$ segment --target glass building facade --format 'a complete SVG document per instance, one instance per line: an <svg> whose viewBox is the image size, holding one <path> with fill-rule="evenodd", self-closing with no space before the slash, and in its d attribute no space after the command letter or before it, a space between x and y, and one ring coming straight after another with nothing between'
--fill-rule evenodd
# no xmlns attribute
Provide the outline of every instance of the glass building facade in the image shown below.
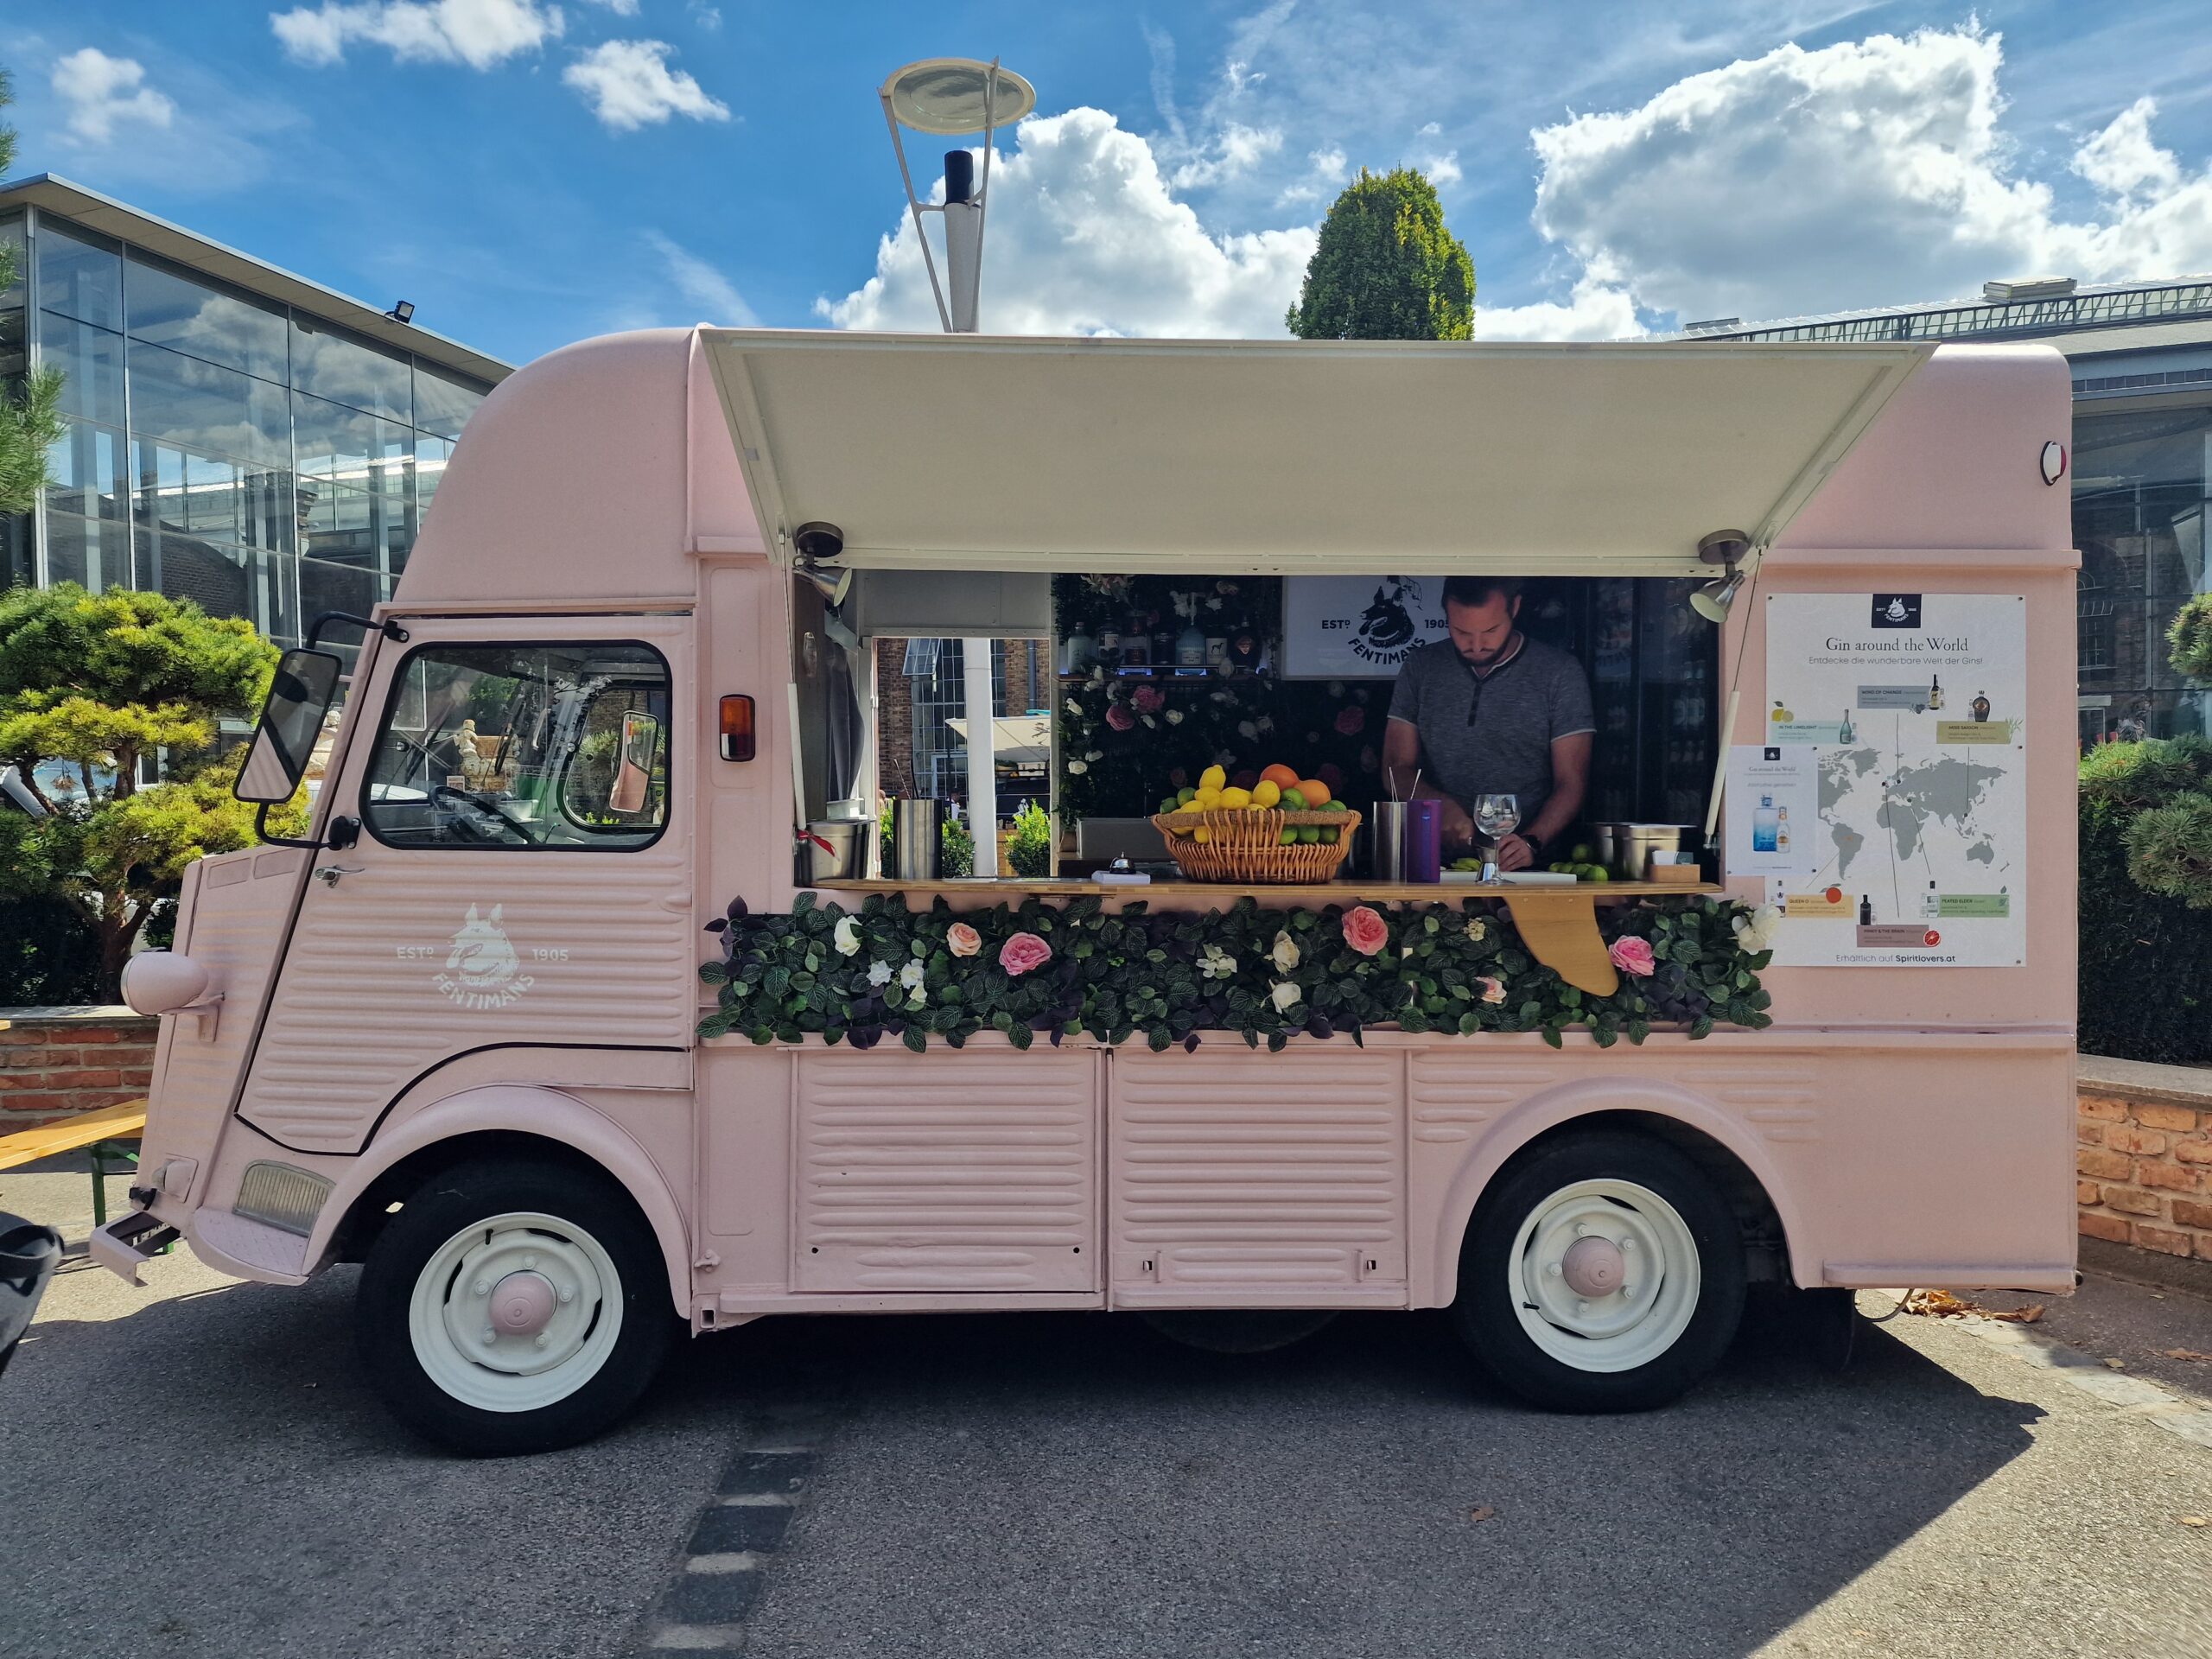
<svg viewBox="0 0 2212 1659"><path fill-rule="evenodd" d="M326 611L363 612L393 592L459 433L490 387L411 353L392 350L291 305L211 279L43 209L0 217L0 238L16 252L17 283L0 297L0 377L41 366L61 370L67 431L49 453L50 485L37 509L0 527L0 583L118 585L194 599L212 612L246 617L276 644L296 644L308 623Z"/></svg>

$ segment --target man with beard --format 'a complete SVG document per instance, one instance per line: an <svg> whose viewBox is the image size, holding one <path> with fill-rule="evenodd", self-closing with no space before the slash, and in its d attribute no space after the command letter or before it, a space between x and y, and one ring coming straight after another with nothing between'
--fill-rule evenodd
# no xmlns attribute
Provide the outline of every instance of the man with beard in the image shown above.
<svg viewBox="0 0 2212 1659"><path fill-rule="evenodd" d="M1567 652L1528 639L1517 627L1522 584L1510 579L1462 576L1447 580L1443 595L1449 635L1412 652L1400 669L1392 697L1383 754L1386 778L1395 796L1440 800L1444 843L1450 849L1465 849L1476 837L1471 810L1478 794L1509 793L1517 798L1519 831L1501 837L1495 861L1503 872L1529 868L1577 817L1585 798L1595 737L1589 683L1580 664Z"/></svg>

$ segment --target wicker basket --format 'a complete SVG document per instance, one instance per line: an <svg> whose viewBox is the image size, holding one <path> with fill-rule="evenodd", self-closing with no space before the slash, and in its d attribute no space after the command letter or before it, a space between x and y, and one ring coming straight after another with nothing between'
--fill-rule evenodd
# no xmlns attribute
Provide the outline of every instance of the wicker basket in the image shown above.
<svg viewBox="0 0 2212 1659"><path fill-rule="evenodd" d="M1357 811L1216 809L1204 811L1186 810L1154 816L1150 821L1159 830L1183 874L1192 880L1259 884L1308 884L1331 881L1350 852L1354 833L1363 820ZM1336 843L1281 844L1281 831L1306 825L1333 828L1341 831ZM1206 842L1171 833L1202 826L1212 832Z"/></svg>

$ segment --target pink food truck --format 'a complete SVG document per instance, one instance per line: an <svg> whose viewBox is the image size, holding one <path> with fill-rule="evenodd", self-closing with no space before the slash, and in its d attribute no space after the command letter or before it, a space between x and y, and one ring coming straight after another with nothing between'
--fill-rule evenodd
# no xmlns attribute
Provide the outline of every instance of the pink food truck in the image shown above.
<svg viewBox="0 0 2212 1659"><path fill-rule="evenodd" d="M357 1261L364 1364L404 1422L463 1453L542 1449L597 1433L636 1403L678 1329L704 1337L769 1314L1084 1309L1136 1312L1193 1339L1258 1344L1348 1309L1445 1308L1483 1369L1539 1406L1613 1411L1669 1402L1717 1363L1754 1285L2070 1289L2075 947L2068 374L2056 353L2023 346L1182 341L881 336L696 327L587 340L516 372L469 426L393 601L287 653L238 785L268 816L328 746L304 830L194 867L170 951L133 962L125 995L162 1022L138 1186L92 1249L124 1276L174 1236L227 1274L283 1285ZM1271 758L1303 777L1300 732L1279 728L1239 756L1175 753L1177 699L1225 696L1336 648L1324 599L1347 583L1394 606L1442 576L1474 574L1643 597L1582 643L1603 707L1657 708L1642 664L1661 633L1700 654L1655 722L1597 721L1599 770L1695 755L1703 777L1665 855L1624 821L1554 870L1417 881L1363 842L1396 778L1291 791L1229 775ZM1048 802L1108 764L1071 733L1086 694L1198 783L1128 804L1128 873L1065 802L1051 874L947 878L876 851L877 771L895 741L880 640L1032 639L1052 676ZM1053 595L1190 575L1294 594L1258 642L1173 666L1057 640Z"/></svg>

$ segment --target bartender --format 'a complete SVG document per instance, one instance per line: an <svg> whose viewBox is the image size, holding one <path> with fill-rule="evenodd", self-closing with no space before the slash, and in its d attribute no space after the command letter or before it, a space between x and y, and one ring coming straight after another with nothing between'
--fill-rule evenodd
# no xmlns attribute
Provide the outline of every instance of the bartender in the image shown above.
<svg viewBox="0 0 2212 1659"><path fill-rule="evenodd" d="M1478 794L1510 793L1517 799L1519 828L1498 841L1496 861L1502 872L1530 868L1576 818L1586 798L1594 736L1592 698L1583 668L1571 654L1527 638L1517 627L1522 584L1510 579L1465 576L1447 580L1443 597L1449 635L1409 652L1395 678L1382 759L1393 797L1440 800L1443 842L1453 849L1467 848L1477 839L1471 809Z"/></svg>

